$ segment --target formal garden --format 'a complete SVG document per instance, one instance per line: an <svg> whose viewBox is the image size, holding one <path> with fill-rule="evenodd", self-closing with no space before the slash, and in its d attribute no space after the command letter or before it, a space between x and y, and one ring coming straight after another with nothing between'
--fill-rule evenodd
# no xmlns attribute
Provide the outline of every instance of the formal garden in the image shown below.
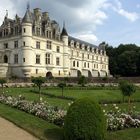
<svg viewBox="0 0 140 140"><path fill-rule="evenodd" d="M46 79L39 77L37 78L32 78L32 84L27 87L17 87L13 86L11 87L7 86L7 81L4 79L0 79L1 88L0 101L0 115L10 121L34 135L39 138L43 140L47 139L50 140L79 140L77 139L86 140L123 140L124 138L128 140L140 140L140 88L136 86L131 82L125 81L119 81L119 84L114 86L112 85L108 85L106 86L102 84L101 85L87 86L87 82L86 82L84 77L79 78L78 84L73 86L65 81L61 81L55 86L45 86Z"/></svg>

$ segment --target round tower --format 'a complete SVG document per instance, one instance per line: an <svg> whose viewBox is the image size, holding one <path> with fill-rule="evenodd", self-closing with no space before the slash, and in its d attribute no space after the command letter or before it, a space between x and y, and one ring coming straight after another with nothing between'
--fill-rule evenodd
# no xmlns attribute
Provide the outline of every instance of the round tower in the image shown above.
<svg viewBox="0 0 140 140"><path fill-rule="evenodd" d="M32 48L32 22L33 24L32 16L32 12L31 14L29 6L28 4L27 9L22 21L22 39L21 43L22 49L22 68L23 76L26 77L30 77L30 74L32 69L31 65L32 67L34 60L34 56Z"/></svg>
<svg viewBox="0 0 140 140"><path fill-rule="evenodd" d="M64 73L64 76L69 76L70 70L70 61L69 56L70 56L69 52L68 41L68 35L67 31L65 27L65 23L63 26L63 28L61 34L61 38L63 42L63 63L64 71L63 69Z"/></svg>

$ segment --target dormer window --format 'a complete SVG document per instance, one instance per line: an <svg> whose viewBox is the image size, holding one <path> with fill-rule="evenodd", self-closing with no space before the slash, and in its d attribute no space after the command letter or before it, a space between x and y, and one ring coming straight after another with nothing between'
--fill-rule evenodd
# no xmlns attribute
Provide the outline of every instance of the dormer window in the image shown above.
<svg viewBox="0 0 140 140"><path fill-rule="evenodd" d="M79 48L79 43L77 41L76 46L76 48Z"/></svg>
<svg viewBox="0 0 140 140"><path fill-rule="evenodd" d="M74 44L74 42L72 40L70 44L72 47Z"/></svg>

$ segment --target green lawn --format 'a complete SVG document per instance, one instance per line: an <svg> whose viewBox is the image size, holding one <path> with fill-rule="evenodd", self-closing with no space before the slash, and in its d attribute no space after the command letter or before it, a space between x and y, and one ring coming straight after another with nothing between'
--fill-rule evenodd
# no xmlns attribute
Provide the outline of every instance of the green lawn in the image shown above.
<svg viewBox="0 0 140 140"><path fill-rule="evenodd" d="M62 129L61 129L55 125L51 124L44 120L34 116L26 113L22 111L20 111L14 108L12 108L6 105L0 104L0 116L1 116L12 122L18 126L26 130L35 136L43 140L61 140L62 138Z"/></svg>
<svg viewBox="0 0 140 140"><path fill-rule="evenodd" d="M74 97L75 98L90 97L95 99L99 101L102 100L113 101L118 100L122 100L122 95L120 91L121 90L108 90L104 89L98 90L100 89L92 90L88 90L84 89L82 90L78 90L72 89L74 90L65 89L64 92L64 96ZM56 95L61 95L61 89L59 88L49 88L47 89L43 89L44 92ZM140 90L138 89L134 95L132 97L133 99L137 99L139 98L140 100Z"/></svg>
<svg viewBox="0 0 140 140"><path fill-rule="evenodd" d="M63 133L62 129L41 119L34 116L26 113L22 111L20 111L14 108L12 108L6 105L0 104L0 116L1 116L9 120L18 126L26 130L37 137L43 140L62 140L62 133ZM133 129L129 129L113 132L109 132L107 133L106 140L140 140L140 128L134 129L136 128L131 128Z"/></svg>
<svg viewBox="0 0 140 140"><path fill-rule="evenodd" d="M39 99L39 95L34 93L30 91L32 89L30 88L6 88L5 90L6 94L14 96L18 96L20 95L24 96L27 100L33 100L37 101ZM61 99L53 98L50 97L46 95L42 95L43 100L47 101L48 103L55 106L59 106L61 108L66 108L68 107L68 103L71 101Z"/></svg>
<svg viewBox="0 0 140 140"><path fill-rule="evenodd" d="M98 101L104 100L109 101L118 101L118 100L122 101L122 96L120 91L118 90L70 90L66 89L65 91L64 89L64 95L67 96L77 98L75 99L87 97L94 99ZM30 91L32 89L30 88L7 88L4 90L9 92L5 94L16 96L17 96L21 94L29 100L38 100L39 97L38 94L36 94ZM60 107L61 108L67 109L68 107L68 103L72 102L64 99L53 98L49 96L45 95L42 95L43 100L46 100L49 104ZM43 88L42 91L48 93L57 95L61 95L61 89L58 88L50 89ZM140 90L136 90L138 91L132 96L132 99L139 99L140 101ZM139 112L140 110L140 102L138 103L133 103L133 106L134 104L137 108ZM128 106L126 105L128 104L122 104L119 106L124 107Z"/></svg>

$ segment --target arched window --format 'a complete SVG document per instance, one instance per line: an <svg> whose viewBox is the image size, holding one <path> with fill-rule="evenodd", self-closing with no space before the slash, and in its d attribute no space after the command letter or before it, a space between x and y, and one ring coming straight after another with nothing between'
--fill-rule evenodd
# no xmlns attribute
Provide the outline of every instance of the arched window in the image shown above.
<svg viewBox="0 0 140 140"><path fill-rule="evenodd" d="M8 59L7 55L4 55L4 63L8 63Z"/></svg>

